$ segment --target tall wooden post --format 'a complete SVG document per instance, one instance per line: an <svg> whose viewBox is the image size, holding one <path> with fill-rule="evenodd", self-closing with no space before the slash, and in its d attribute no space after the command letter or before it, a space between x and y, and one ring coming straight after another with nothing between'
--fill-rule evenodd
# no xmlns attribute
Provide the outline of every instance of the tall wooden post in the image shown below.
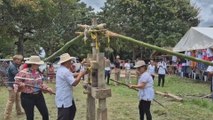
<svg viewBox="0 0 213 120"><path fill-rule="evenodd" d="M92 87L95 87L96 85L94 81L90 81L93 80L94 80L92 74L94 73L89 73L88 76L88 83L90 84L91 82L91 85L89 85L88 84L87 91L89 91L88 95L87 93L87 113L86 120L95 120L96 117L95 116L96 113L95 112L96 107L95 104L95 99L96 98L92 97L91 92ZM94 60L95 58L94 59L93 54L88 54L87 58L90 62Z"/></svg>
<svg viewBox="0 0 213 120"><path fill-rule="evenodd" d="M96 41L92 41L91 45L92 49L92 54L88 54L87 59L90 63L91 67L91 71L89 74L89 83L87 86L87 109L87 114L86 119L89 120L107 120L107 114L106 99L107 97L111 97L111 89L106 88L106 84L104 76L105 72L104 70L105 66L105 62L104 53L99 53L99 46L98 44L97 46L98 42L96 37ZM92 26L86 25L78 25L84 28L88 28L93 29L97 28L98 26L102 28L103 24L99 25L97 25L97 23L96 19L92 19ZM98 99L98 104L97 113L96 110L95 100ZM88 33L90 34L89 31ZM97 118L96 116L97 114Z"/></svg>
<svg viewBox="0 0 213 120"><path fill-rule="evenodd" d="M105 54L102 53L98 54L97 59L98 62L99 60L99 65L98 74L99 72L98 77L99 78L98 81L99 79L98 84L98 88L105 89L106 84L104 74L105 60L104 55ZM107 113L106 102L106 98L100 98L99 101L99 105L97 109L97 120L107 120Z"/></svg>

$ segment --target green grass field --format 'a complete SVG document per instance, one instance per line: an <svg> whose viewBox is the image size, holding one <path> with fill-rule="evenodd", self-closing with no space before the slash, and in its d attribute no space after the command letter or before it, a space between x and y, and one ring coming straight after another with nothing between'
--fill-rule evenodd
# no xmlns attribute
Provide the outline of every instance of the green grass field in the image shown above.
<svg viewBox="0 0 213 120"><path fill-rule="evenodd" d="M165 92L169 92L180 96L184 98L184 102L177 102L172 99L156 95L155 99L163 104L166 108L166 109L158 105L157 103L153 102L152 103L151 109L154 120L213 120L213 103L211 99L203 99L194 96L200 96L204 95L209 94L209 84L205 83L198 82L194 80L180 78L175 76L167 76L166 79L165 87L157 87L156 85L157 81L155 81L155 90ZM110 88L112 89L112 97L107 99L108 113L108 120L138 120L138 101L137 92L126 87L121 86L116 86L111 82ZM76 105L77 107L76 120L86 120L86 95L82 93L84 91L81 84L79 84L78 87L74 88L74 93ZM57 112L54 100L54 96L45 93L46 102L49 110L50 116L50 120L56 120ZM8 96L7 89L4 87L0 87L0 120L3 120L3 116L4 110ZM13 114L14 120L24 120L26 116L16 116L14 107ZM35 120L42 120L40 115L36 108L35 110ZM48 84L51 86L54 88L54 84Z"/></svg>

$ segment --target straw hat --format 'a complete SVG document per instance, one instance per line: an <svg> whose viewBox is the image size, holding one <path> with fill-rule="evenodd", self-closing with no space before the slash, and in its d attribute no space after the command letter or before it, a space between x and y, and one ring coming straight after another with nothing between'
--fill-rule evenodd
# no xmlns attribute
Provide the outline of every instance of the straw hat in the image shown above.
<svg viewBox="0 0 213 120"><path fill-rule="evenodd" d="M67 53L65 53L61 55L60 58L60 59L58 63L59 64L66 62L74 58L72 57Z"/></svg>
<svg viewBox="0 0 213 120"><path fill-rule="evenodd" d="M28 61L24 62L27 64L35 64L39 65L44 64L44 61L41 60L39 56L31 56Z"/></svg>
<svg viewBox="0 0 213 120"><path fill-rule="evenodd" d="M137 68L142 67L140 66L145 66L146 64L143 60L139 60L138 63L137 61L134 67Z"/></svg>

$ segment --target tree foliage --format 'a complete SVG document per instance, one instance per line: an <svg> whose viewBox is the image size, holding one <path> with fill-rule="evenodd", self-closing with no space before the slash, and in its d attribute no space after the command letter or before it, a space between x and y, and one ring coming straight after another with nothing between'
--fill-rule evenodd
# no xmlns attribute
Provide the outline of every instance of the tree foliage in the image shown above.
<svg viewBox="0 0 213 120"><path fill-rule="evenodd" d="M98 22L107 23L107 28L118 33L158 46L169 46L173 47L191 26L196 26L198 23L197 15L199 11L191 6L189 0L107 0L102 12L95 14L90 7L86 7L85 3L80 3L79 0L0 0L0 34L1 46L6 46L1 48L2 52L6 54L12 54L6 50L11 49L27 56L34 54L36 49L40 46L43 46L49 56L64 45L68 41L76 36L74 32L78 31L77 24L91 24L91 18L98 15ZM104 37L99 37L102 43L101 51L108 51L110 54L113 50L114 55L120 54L125 58L129 58L133 56L133 58L140 57L149 56L151 50L139 46L132 43L120 41L118 38L110 38L110 47L113 49L108 49L108 38ZM75 56L85 56L91 49L88 41L84 46L83 41L77 41L70 47L68 52Z"/></svg>
<svg viewBox="0 0 213 120"><path fill-rule="evenodd" d="M168 46L173 47L191 26L197 26L198 22L197 16L198 12L195 8L191 6L189 0L132 0L107 0L105 6L100 14L102 16L102 20L107 23L109 29L114 31L134 38L139 39L151 44L159 46ZM131 45L132 48L139 52L137 54L138 56L140 52L144 52L142 54L146 56L150 55L150 50L148 51L144 48L140 48L139 46L135 46ZM126 48L129 47L129 43L122 43L120 44L114 44L117 46L122 46L122 51L128 52ZM131 49L129 53L132 53Z"/></svg>
<svg viewBox="0 0 213 120"><path fill-rule="evenodd" d="M77 0L59 0L61 1L55 0L2 0L0 5L1 13L0 12L1 18L1 26L0 36L6 36L16 41L15 43L18 47L18 53L28 55L35 54L34 49L37 49L39 45L44 47L48 54L51 54L58 49L63 45L69 40L75 36L74 32L76 31L77 27L76 27L78 23L85 23L89 21L90 17L94 14L91 8L87 8L85 4L81 3Z"/></svg>

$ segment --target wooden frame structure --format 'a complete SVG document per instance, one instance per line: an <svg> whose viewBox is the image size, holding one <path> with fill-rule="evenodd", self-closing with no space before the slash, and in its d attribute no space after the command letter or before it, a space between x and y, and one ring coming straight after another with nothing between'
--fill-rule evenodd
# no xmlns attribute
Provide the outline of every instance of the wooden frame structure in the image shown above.
<svg viewBox="0 0 213 120"><path fill-rule="evenodd" d="M88 54L87 57L87 62L91 64L90 65L91 69L89 74L88 75L88 83L86 88L87 90L87 111L86 120L107 120L107 113L106 98L111 97L111 89L107 88L106 89L106 84L104 76L105 60L104 53L99 53L99 44L97 44L97 41L92 41L91 45L92 49L92 54ZM94 19L92 20L92 24L91 26L87 25L79 25L80 27L86 29L84 30L95 28L102 28L103 26L103 24L97 25L96 19ZM96 107L96 99L98 99L98 106L96 110ZM95 34L100 31L94 31L93 33ZM89 33L84 33L87 34Z"/></svg>

